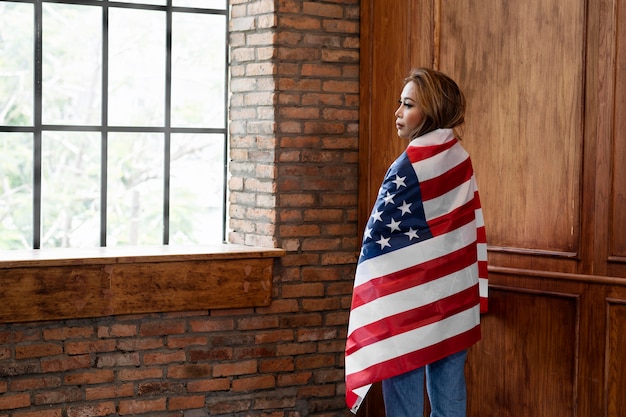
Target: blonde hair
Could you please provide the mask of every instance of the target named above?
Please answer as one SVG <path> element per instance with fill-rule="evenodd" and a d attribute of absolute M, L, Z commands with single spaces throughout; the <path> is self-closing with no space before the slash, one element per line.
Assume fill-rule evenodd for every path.
<path fill-rule="evenodd" d="M 438 71 L 427 68 L 416 68 L 411 71 L 409 75 L 404 81 L 404 85 L 413 81 L 417 87 L 417 93 L 416 102 L 424 117 L 421 123 L 411 133 L 411 139 L 418 137 L 440 128 L 449 128 L 455 130 L 455 135 L 460 139 L 458 127 L 464 123 L 465 97 L 455 81 L 446 75 Z"/>

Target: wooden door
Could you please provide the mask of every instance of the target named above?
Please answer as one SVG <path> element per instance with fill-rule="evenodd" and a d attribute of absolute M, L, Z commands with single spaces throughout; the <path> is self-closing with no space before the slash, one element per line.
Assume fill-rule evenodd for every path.
<path fill-rule="evenodd" d="M 404 78 L 412 66 L 434 67 L 454 77 L 466 94 L 468 106 L 462 143 L 472 156 L 483 203 L 489 247 L 490 275 L 490 313 L 483 317 L 483 340 L 471 349 L 466 370 L 469 390 L 468 416 L 623 416 L 626 406 L 626 194 L 626 84 L 626 29 L 616 22 L 626 17 L 626 0 L 534 0 L 520 1 L 362 0 L 361 13 L 360 223 L 364 225 L 387 167 L 408 144 L 396 136 L 393 115 Z M 371 391 L 360 414 L 371 417 L 384 415 L 379 387 Z"/>

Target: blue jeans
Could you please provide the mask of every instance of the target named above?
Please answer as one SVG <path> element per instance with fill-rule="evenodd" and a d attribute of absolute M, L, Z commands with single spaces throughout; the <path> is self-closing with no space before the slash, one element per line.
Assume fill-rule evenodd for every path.
<path fill-rule="evenodd" d="M 426 375 L 426 385 L 431 407 L 431 417 L 465 417 L 467 397 L 464 370 L 467 354 L 467 350 L 463 350 L 424 367 L 382 381 L 383 396 L 385 407 L 386 417 L 423 417 L 424 409 L 424 372 Z"/>

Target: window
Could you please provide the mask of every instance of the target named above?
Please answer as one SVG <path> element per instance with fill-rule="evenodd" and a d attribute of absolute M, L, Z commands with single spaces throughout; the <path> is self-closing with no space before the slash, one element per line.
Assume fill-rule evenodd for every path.
<path fill-rule="evenodd" d="M 216 243 L 224 241 L 225 208 L 227 96 L 227 0 L 129 0 L 122 2 L 95 0 L 0 0 L 0 250 L 34 248 Z"/>

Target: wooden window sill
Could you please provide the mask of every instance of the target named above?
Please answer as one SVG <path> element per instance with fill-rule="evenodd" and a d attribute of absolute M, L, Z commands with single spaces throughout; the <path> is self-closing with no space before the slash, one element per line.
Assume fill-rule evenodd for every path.
<path fill-rule="evenodd" d="M 133 314 L 265 306 L 271 302 L 271 288 L 275 259 L 284 255 L 284 250 L 225 244 L 210 246 L 183 247 L 169 246 L 97 248 L 91 249 L 50 249 L 0 252 L 0 323 L 68 319 Z"/>

